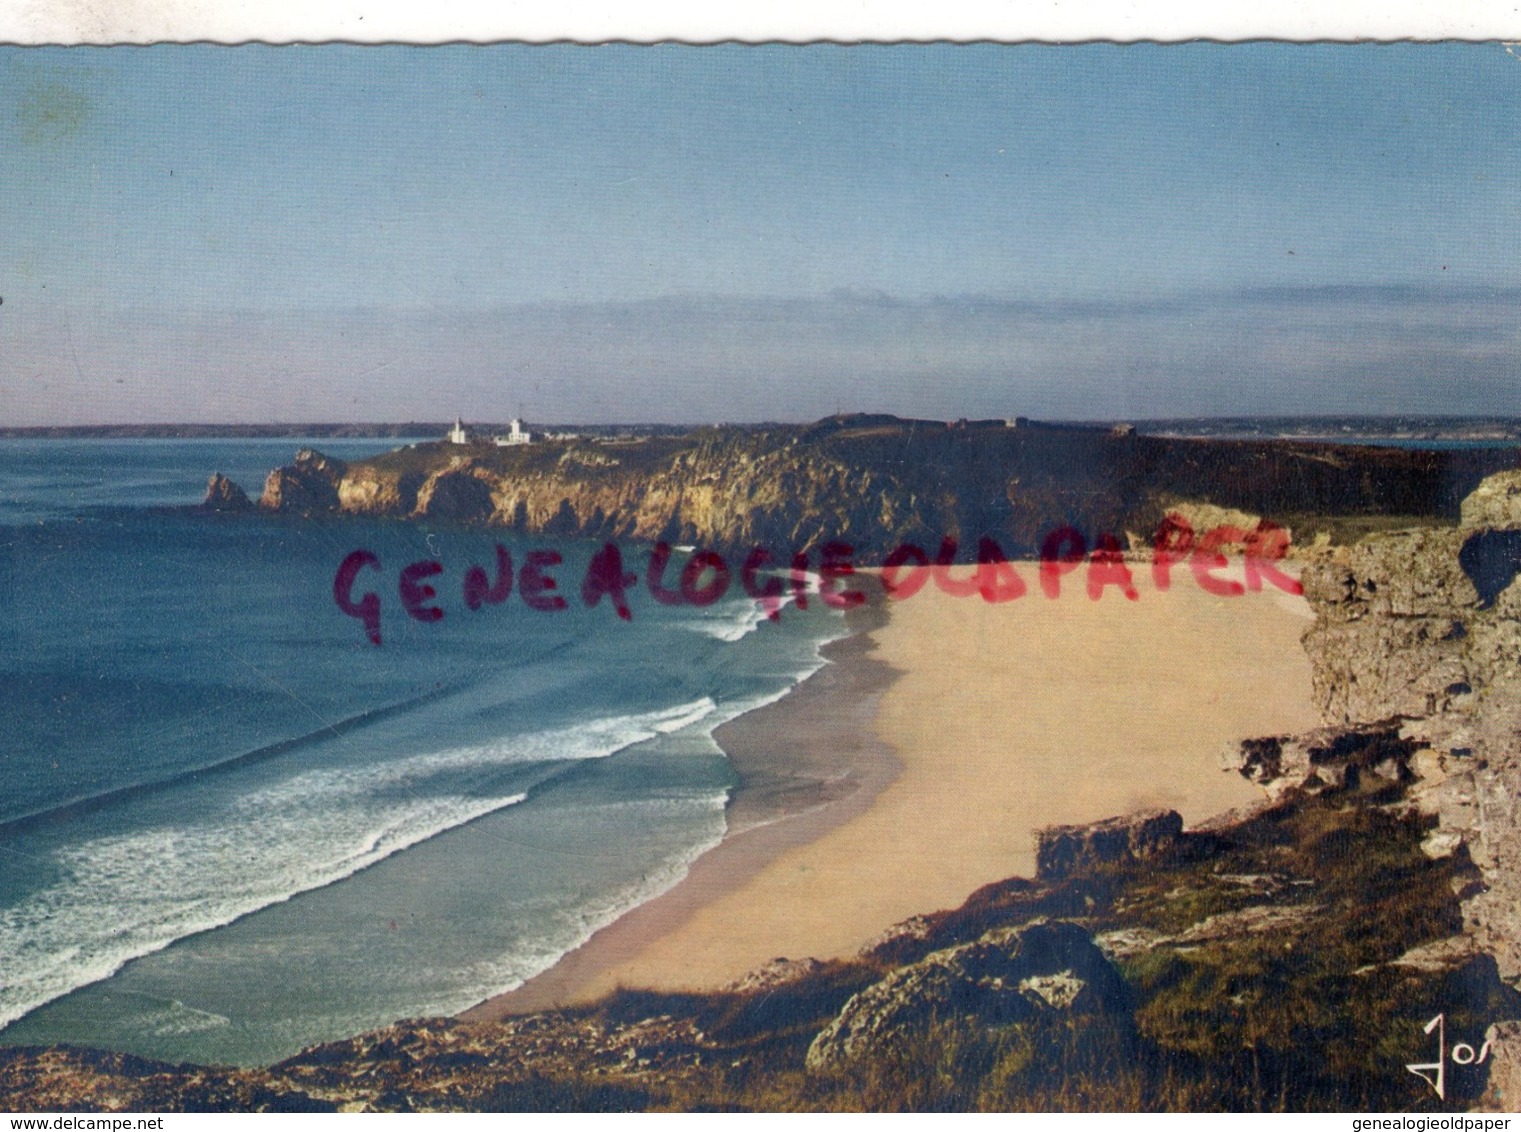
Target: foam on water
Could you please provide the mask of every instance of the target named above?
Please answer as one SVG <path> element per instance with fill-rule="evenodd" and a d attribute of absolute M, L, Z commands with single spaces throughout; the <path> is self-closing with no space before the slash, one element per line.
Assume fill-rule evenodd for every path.
<path fill-rule="evenodd" d="M 0 986 L 0 1025 L 6 1025 L 44 1003 L 114 973 L 130 960 L 163 949 L 178 939 L 224 925 L 257 910 L 349 876 L 401 850 L 497 810 L 522 802 L 528 794 L 492 785 L 493 773 L 516 763 L 600 759 L 640 741 L 700 723 L 715 712 L 714 701 L 706 697 L 673 707 L 477 745 L 391 759 L 368 766 L 313 768 L 249 791 L 199 801 L 178 821 L 67 842 L 49 852 L 57 879 L 0 912 L 0 955 L 7 956 L 5 985 Z"/>
<path fill-rule="evenodd" d="M 44 553 L 51 569 L 25 581 L 0 656 L 14 726 L 0 750 L 15 783 L 27 786 L 7 807 L 0 891 L 0 1044 L 69 1042 L 176 1060 L 265 1065 L 302 1047 L 420 1014 L 454 1011 L 527 979 L 624 912 L 670 889 L 721 836 L 731 775 L 711 734 L 721 723 L 775 700 L 821 665 L 816 646 L 843 631 L 843 618 L 821 601 L 788 605 L 778 624 L 738 591 L 706 609 L 641 605 L 631 625 L 594 609 L 541 617 L 514 604 L 473 615 L 443 600 L 449 616 L 437 627 L 401 619 L 386 579 L 386 648 L 374 650 L 331 602 L 332 572 L 343 553 L 363 544 L 392 568 L 424 556 L 444 559 L 451 577 L 499 540 L 526 551 L 511 533 L 424 529 L 414 524 L 235 521 L 147 509 L 197 501 L 214 466 L 248 487 L 290 454 L 290 441 L 271 445 L 50 443 L 0 449 L 0 584 Z M 564 577 L 576 578 L 596 547 L 566 539 Z M 782 600 L 792 602 L 791 571 L 782 569 Z"/>
<path fill-rule="evenodd" d="M 722 825 L 713 837 L 692 843 L 683 854 L 671 858 L 663 869 L 654 870 L 628 886 L 593 903 L 583 904 L 570 913 L 573 920 L 570 933 L 545 933 L 511 954 L 479 963 L 460 981 L 457 995 L 437 1006 L 439 1013 L 456 1013 L 494 996 L 513 990 L 554 965 L 565 955 L 586 943 L 591 937 L 632 910 L 664 894 L 685 879 L 694 862 L 722 841 Z M 719 813 L 726 807 L 729 795 L 725 791 L 706 800 L 707 808 Z"/>
<path fill-rule="evenodd" d="M 458 1001 L 439 1005 L 444 1012 L 455 1012 L 466 1006 L 519 987 L 629 911 L 663 894 L 684 880 L 696 860 L 722 841 L 722 831 L 708 840 L 693 843 L 687 852 L 671 860 L 666 867 L 642 878 L 641 882 L 594 906 L 584 906 L 578 911 L 578 927 L 568 946 L 564 937 L 553 938 L 546 936 L 510 956 L 479 964 L 462 985 L 470 989 Z M 690 721 L 706 723 L 699 735 L 707 750 L 722 751 L 712 736 L 717 727 L 782 699 L 796 687 L 795 682 L 770 693 L 731 700 Z M 837 633 L 814 644 L 814 661 L 797 672 L 796 683 L 800 683 L 829 663 L 821 654 L 823 645 L 847 635 L 842 619 Z M 727 806 L 727 792 L 709 798 L 708 805 L 719 812 Z"/>
<path fill-rule="evenodd" d="M 595 934 L 635 908 L 661 896 L 685 879 L 695 861 L 723 840 L 723 826 L 718 824 L 712 837 L 692 842 L 683 852 L 670 858 L 663 868 L 656 869 L 618 891 L 568 912 L 574 921 L 568 934 L 564 923 L 519 946 L 513 953 L 477 963 L 467 972 L 460 972 L 456 994 L 430 1005 L 433 1013 L 455 1013 L 488 998 L 515 989 L 554 965 L 566 954 L 581 946 Z M 674 716 L 666 728 L 667 734 L 687 729 L 694 751 L 722 752 L 712 737 L 714 730 L 726 723 L 784 698 L 796 685 L 790 684 L 773 692 L 733 699 L 720 706 L 707 701 L 708 711 L 699 711 L 696 704 L 684 720 Z M 843 622 L 839 633 L 816 644 L 814 661 L 797 673 L 797 682 L 803 681 L 828 663 L 818 651 L 825 643 L 844 635 Z M 703 799 L 701 805 L 718 814 L 727 807 L 728 791 Z M 631 805 L 605 801 L 600 808 L 601 813 Z M 648 812 L 648 801 L 638 804 Z"/>
<path fill-rule="evenodd" d="M 732 603 L 704 613 L 701 617 L 684 623 L 683 628 L 729 643 L 737 642 L 757 629 L 769 618 L 769 610 L 759 601 L 748 599 L 742 602 Z M 775 607 L 779 612 L 792 602 L 793 598 L 788 595 L 775 598 Z"/>
<path fill-rule="evenodd" d="M 144 1017 L 146 1027 L 157 1036 L 193 1034 L 226 1027 L 231 1021 L 225 1015 L 195 1009 L 178 1000 L 173 1000 L 160 1006 Z"/>
<path fill-rule="evenodd" d="M 703 612 L 700 616 L 684 623 L 683 628 L 729 643 L 737 642 L 754 631 L 769 618 L 772 608 L 780 612 L 793 603 L 799 594 L 816 596 L 821 592 L 822 575 L 808 571 L 772 571 L 761 571 L 762 575 L 785 580 L 787 590 L 766 602 L 749 598 L 733 601 Z"/>

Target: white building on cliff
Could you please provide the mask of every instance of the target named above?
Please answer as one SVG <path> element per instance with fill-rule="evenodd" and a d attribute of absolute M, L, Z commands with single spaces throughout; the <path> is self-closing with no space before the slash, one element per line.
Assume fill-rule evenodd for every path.
<path fill-rule="evenodd" d="M 532 443 L 532 434 L 522 428 L 522 423 L 520 419 L 515 418 L 511 421 L 509 434 L 495 437 L 494 441 L 497 446 L 511 446 L 524 445 Z"/>
<path fill-rule="evenodd" d="M 470 443 L 470 437 L 463 425 L 461 419 L 457 417 L 453 427 L 447 435 L 447 439 L 450 443 L 462 445 Z"/>

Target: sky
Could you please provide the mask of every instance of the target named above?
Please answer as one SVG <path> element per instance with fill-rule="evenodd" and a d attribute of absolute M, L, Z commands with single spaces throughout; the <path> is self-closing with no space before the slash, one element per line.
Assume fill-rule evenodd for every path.
<path fill-rule="evenodd" d="M 508 418 L 558 422 L 806 420 L 844 409 L 933 417 L 1034 416 L 1093 419 L 1295 413 L 1521 413 L 1521 57 L 1501 44 L 1255 45 L 661 47 L 657 46 L 0 48 L 0 425 Z"/>

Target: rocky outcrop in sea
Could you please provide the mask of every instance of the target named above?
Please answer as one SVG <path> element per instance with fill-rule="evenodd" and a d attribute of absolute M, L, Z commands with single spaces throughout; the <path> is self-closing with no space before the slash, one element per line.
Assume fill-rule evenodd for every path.
<path fill-rule="evenodd" d="M 205 498 L 202 505 L 204 509 L 219 512 L 244 512 L 252 510 L 254 505 L 244 490 L 221 472 L 216 472 L 209 478 Z"/>
<path fill-rule="evenodd" d="M 728 553 L 762 545 L 781 556 L 843 541 L 863 555 L 882 555 L 906 541 L 934 555 L 947 537 L 969 556 L 986 535 L 1008 554 L 1034 554 L 1051 530 L 1070 524 L 1095 539 L 1102 532 L 1147 547 L 1163 516 L 1174 510 L 1206 525 L 1305 519 L 1295 544 L 1351 538 L 1366 522 L 1393 514 L 1432 518 L 1455 517 L 1462 498 L 1486 475 L 1514 462 L 1504 451 L 1438 453 L 1309 443 L 1229 442 L 1112 435 L 1108 430 L 1076 427 L 1006 428 L 1002 422 L 935 422 L 856 414 L 800 426 L 728 427 L 631 440 L 561 439 L 526 445 L 423 443 L 348 464 L 308 449 L 269 475 L 259 504 L 264 511 L 405 518 L 506 528 L 533 534 L 700 544 Z"/>
<path fill-rule="evenodd" d="M 259 504 L 262 509 L 308 515 L 330 512 L 338 509 L 340 501 L 339 488 L 347 472 L 347 464 L 310 449 L 299 450 L 292 464 L 272 470 L 266 480 Z"/>

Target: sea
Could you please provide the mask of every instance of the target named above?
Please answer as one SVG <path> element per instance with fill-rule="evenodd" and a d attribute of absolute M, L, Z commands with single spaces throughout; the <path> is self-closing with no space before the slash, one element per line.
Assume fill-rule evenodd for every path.
<path fill-rule="evenodd" d="M 604 599 L 587 608 L 579 584 L 599 543 L 417 522 L 218 515 L 197 510 L 209 473 L 218 469 L 256 495 L 266 473 L 306 445 L 347 460 L 397 447 L 399 440 L 0 439 L 0 997 L 0 1046 L 70 1043 L 179 1062 L 257 1065 L 404 1018 L 452 1014 L 534 976 L 624 912 L 670 888 L 725 832 L 724 806 L 736 779 L 712 733 L 722 723 L 777 699 L 822 665 L 820 646 L 845 634 L 841 615 L 819 602 L 783 606 L 776 621 L 736 593 L 704 607 L 664 605 L 631 590 L 627 621 Z M 472 565 L 495 581 L 498 543 L 519 568 L 536 549 L 563 559 L 546 571 L 568 603 L 560 612 L 529 608 L 520 593 L 470 609 L 461 582 Z M 369 551 L 348 600 L 377 595 L 381 644 L 334 597 L 338 566 L 357 550 Z M 435 561 L 442 571 L 409 579 L 433 590 L 410 616 L 399 597 L 405 567 Z M 627 545 L 626 566 L 643 577 L 648 548 Z"/>

